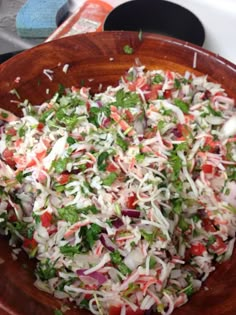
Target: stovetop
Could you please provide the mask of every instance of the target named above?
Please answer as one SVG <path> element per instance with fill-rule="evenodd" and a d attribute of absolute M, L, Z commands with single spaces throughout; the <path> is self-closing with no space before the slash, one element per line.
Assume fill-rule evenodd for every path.
<path fill-rule="evenodd" d="M 227 59 L 236 64 L 236 37 L 235 33 L 236 25 L 236 0 L 167 0 L 180 5 L 191 11 L 199 18 L 203 25 L 205 30 L 205 36 L 206 34 L 205 42 L 203 47 Z M 73 12 L 82 6 L 86 0 L 67 0 L 70 8 Z M 101 1 L 106 2 L 114 7 L 131 0 L 103 0 Z"/>

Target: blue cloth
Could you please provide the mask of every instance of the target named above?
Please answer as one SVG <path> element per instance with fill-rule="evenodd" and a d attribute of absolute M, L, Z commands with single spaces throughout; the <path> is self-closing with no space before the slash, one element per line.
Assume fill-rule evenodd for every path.
<path fill-rule="evenodd" d="M 18 35 L 22 37 L 31 38 L 47 38 L 56 28 L 56 17 L 57 11 L 68 1 L 64 0 L 28 0 L 21 8 L 17 14 L 16 19 L 16 27 Z"/>

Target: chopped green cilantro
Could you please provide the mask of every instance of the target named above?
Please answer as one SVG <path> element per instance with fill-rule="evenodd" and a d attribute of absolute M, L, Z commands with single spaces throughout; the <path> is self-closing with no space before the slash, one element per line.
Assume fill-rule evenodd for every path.
<path fill-rule="evenodd" d="M 142 163 L 144 161 L 145 157 L 145 155 L 140 153 L 136 155 L 135 158 L 138 163 Z"/>
<path fill-rule="evenodd" d="M 186 221 L 183 216 L 180 216 L 178 224 L 179 228 L 184 232 L 188 230 L 189 229 L 189 225 Z"/>
<path fill-rule="evenodd" d="M 195 214 L 192 216 L 192 219 L 195 224 L 196 223 L 200 221 L 200 219 L 199 215 Z"/>
<path fill-rule="evenodd" d="M 208 239 L 207 244 L 208 247 L 215 243 L 216 239 L 217 238 L 213 235 L 210 235 Z"/>
<path fill-rule="evenodd" d="M 93 246 L 95 242 L 99 239 L 102 228 L 98 225 L 94 223 L 89 226 L 85 226 L 81 227 L 79 235 L 82 239 L 81 243 L 80 244 L 81 248 L 81 252 L 87 252 L 92 249 Z"/>
<path fill-rule="evenodd" d="M 148 243 L 152 244 L 156 239 L 156 233 L 152 232 L 151 233 L 147 232 L 143 229 L 141 229 L 140 232 L 142 236 Z"/>
<path fill-rule="evenodd" d="M 128 142 L 121 137 L 122 136 L 117 135 L 116 142 L 118 146 L 120 146 L 123 151 L 126 151 L 128 148 Z"/>
<path fill-rule="evenodd" d="M 80 252 L 80 246 L 79 244 L 74 246 L 72 246 L 67 244 L 65 245 L 60 247 L 60 251 L 63 255 L 67 256 L 72 257 L 76 254 L 79 254 Z"/>
<path fill-rule="evenodd" d="M 35 270 L 36 275 L 41 279 L 39 280 L 45 281 L 55 277 L 56 275 L 56 270 L 54 266 L 50 261 L 48 258 L 46 259 L 41 261 L 37 264 L 36 271 Z"/>
<path fill-rule="evenodd" d="M 78 209 L 74 205 L 71 205 L 58 209 L 58 214 L 60 219 L 64 220 L 73 224 L 77 222 L 79 218 L 78 213 Z"/>
<path fill-rule="evenodd" d="M 24 125 L 22 125 L 18 130 L 19 137 L 21 138 L 25 136 L 26 130 Z"/>
<path fill-rule="evenodd" d="M 24 173 L 23 171 L 19 171 L 16 175 L 17 176 L 15 176 L 17 181 L 20 183 L 22 183 L 24 178 L 30 175 L 31 173 L 32 172 Z"/>
<path fill-rule="evenodd" d="M 212 114 L 214 116 L 222 117 L 222 112 L 221 111 L 217 111 L 212 107 L 211 107 L 209 103 L 207 106 L 207 108 L 210 114 Z"/>
<path fill-rule="evenodd" d="M 55 169 L 56 173 L 60 173 L 59 174 L 66 170 L 67 165 L 69 161 L 69 159 L 67 158 L 58 158 L 58 159 L 53 161 L 52 164 L 52 165 Z"/>
<path fill-rule="evenodd" d="M 162 83 L 164 81 L 164 77 L 160 74 L 156 74 L 155 77 L 154 77 L 152 82 L 156 84 Z"/>
<path fill-rule="evenodd" d="M 54 112 L 54 109 L 50 109 L 48 110 L 47 110 L 41 114 L 40 119 L 39 117 L 39 121 L 45 123 L 45 122 L 50 115 Z"/>
<path fill-rule="evenodd" d="M 173 180 L 175 180 L 179 179 L 179 175 L 182 168 L 182 161 L 180 157 L 174 152 L 172 150 L 172 153 L 169 160 L 173 170 L 172 177 Z"/>
<path fill-rule="evenodd" d="M 158 120 L 157 127 L 159 131 L 160 129 L 160 131 L 165 127 L 166 123 L 164 120 L 160 120 L 159 122 Z"/>
<path fill-rule="evenodd" d="M 105 171 L 107 164 L 107 160 L 109 156 L 109 153 L 105 151 L 105 152 L 100 153 L 100 155 L 98 157 L 97 162 L 98 170 L 101 171 Z"/>
<path fill-rule="evenodd" d="M 103 106 L 101 107 L 91 107 L 89 111 L 89 119 L 88 117 L 89 122 L 93 124 L 98 127 L 100 126 L 99 118 L 102 113 L 106 115 L 105 116 L 109 117 L 110 115 L 110 108 L 107 106 Z"/>
<path fill-rule="evenodd" d="M 39 224 L 41 222 L 40 215 L 38 215 L 33 212 L 32 215 L 33 219 L 34 219 L 36 224 Z"/>
<path fill-rule="evenodd" d="M 181 87 L 181 81 L 175 78 L 174 81 L 174 88 L 176 89 L 180 89 Z"/>
<path fill-rule="evenodd" d="M 73 137 L 69 136 L 67 139 L 67 143 L 71 145 L 75 143 L 76 143 L 76 141 Z"/>
<path fill-rule="evenodd" d="M 54 315 L 63 315 L 63 312 L 61 310 L 57 309 L 54 310 Z"/>
<path fill-rule="evenodd" d="M 65 92 L 65 86 L 63 84 L 59 83 L 58 86 L 58 91 L 59 95 L 63 95 Z"/>
<path fill-rule="evenodd" d="M 194 292 L 193 285 L 191 282 L 190 284 L 179 292 L 180 293 L 185 293 L 189 298 Z"/>
<path fill-rule="evenodd" d="M 8 113 L 6 112 L 1 111 L 0 114 L 1 117 L 6 119 L 8 117 Z"/>
<path fill-rule="evenodd" d="M 173 212 L 179 215 L 180 214 L 182 213 L 182 205 L 183 203 L 182 199 L 173 199 L 172 202 L 173 207 L 172 208 Z"/>
<path fill-rule="evenodd" d="M 127 275 L 131 273 L 131 271 L 128 267 L 123 261 L 123 259 L 121 255 L 118 250 L 116 250 L 110 253 L 111 262 L 118 267 L 118 268 L 122 274 Z"/>
<path fill-rule="evenodd" d="M 111 172 L 107 177 L 103 179 L 102 184 L 103 182 L 103 185 L 107 186 L 111 186 L 115 181 L 116 180 L 118 175 L 114 172 Z"/>
<path fill-rule="evenodd" d="M 156 259 L 152 256 L 151 255 L 149 262 L 149 268 L 151 269 L 155 267 L 157 263 Z"/>
<path fill-rule="evenodd" d="M 84 299 L 80 302 L 79 307 L 82 309 L 89 309 L 89 299 Z"/>
<path fill-rule="evenodd" d="M 140 103 L 140 99 L 136 92 L 128 92 L 123 89 L 119 89 L 116 93 L 115 98 L 116 96 L 116 102 L 112 104 L 118 107 L 128 108 L 131 107 L 136 107 L 136 105 Z"/>
<path fill-rule="evenodd" d="M 188 114 L 189 112 L 189 105 L 185 102 L 180 99 L 176 98 L 175 100 L 174 98 L 174 104 L 181 109 L 183 113 Z"/>
<path fill-rule="evenodd" d="M 134 51 L 132 47 L 131 46 L 127 44 L 127 46 L 126 44 L 123 48 L 124 53 L 127 54 L 133 54 Z"/>

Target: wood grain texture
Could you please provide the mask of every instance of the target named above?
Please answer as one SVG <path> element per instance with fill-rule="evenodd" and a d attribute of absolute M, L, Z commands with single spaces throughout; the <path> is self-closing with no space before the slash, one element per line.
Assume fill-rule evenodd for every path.
<path fill-rule="evenodd" d="M 136 57 L 149 69 L 159 68 L 168 69 L 182 73 L 188 70 L 200 74 L 208 74 L 209 78 L 222 84 L 231 97 L 236 98 L 236 66 L 217 56 L 196 46 L 166 37 L 150 34 L 144 34 L 142 40 L 138 39 L 138 33 L 118 31 L 86 34 L 69 37 L 44 44 L 22 53 L 11 59 L 0 66 L 0 106 L 19 114 L 17 106 L 12 100 L 18 101 L 17 97 L 8 92 L 15 88 L 20 95 L 22 100 L 26 98 L 34 104 L 38 104 L 51 97 L 58 88 L 58 84 L 80 86 L 82 79 L 85 86 L 91 86 L 93 91 L 97 91 L 101 82 L 105 86 L 117 83 L 120 77 L 134 62 Z M 13 262 L 7 240 L 3 236 L 0 240 L 0 257 L 4 259 L 6 263 L 0 264 L 0 314 L 29 315 L 33 314 L 40 315 L 53 315 L 56 308 L 60 308 L 61 302 L 49 295 L 36 289 L 33 284 L 35 279 L 32 272 L 35 262 L 27 259 L 26 255 L 22 254 L 19 260 Z M 175 311 L 172 315 L 236 315 L 236 255 L 234 254 L 231 260 L 217 267 L 217 271 L 212 274 L 205 284 L 207 290 L 203 289 L 192 297 L 189 303 Z M 134 54 L 128 55 L 124 53 L 123 46 L 127 44 L 134 48 Z M 73 309 L 65 314 L 72 315 L 84 315 L 89 313 L 79 310 Z M 43 73 L 43 69 L 50 69 L 54 71 L 52 81 Z M 197 69 L 192 69 L 194 54 L 197 54 Z M 62 71 L 64 64 L 69 64 L 69 68 L 66 74 Z M 21 77 L 19 83 L 14 82 L 16 77 Z M 49 94 L 45 93 L 49 88 Z"/>

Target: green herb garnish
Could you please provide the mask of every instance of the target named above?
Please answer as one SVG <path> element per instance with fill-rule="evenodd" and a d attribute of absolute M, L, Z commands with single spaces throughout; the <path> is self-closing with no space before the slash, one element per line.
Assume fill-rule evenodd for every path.
<path fill-rule="evenodd" d="M 107 186 L 111 186 L 115 181 L 116 180 L 118 175 L 116 173 L 112 172 L 107 176 L 107 177 L 103 179 L 102 184 L 103 182 L 103 185 Z"/>
<path fill-rule="evenodd" d="M 189 112 L 189 105 L 185 102 L 180 99 L 176 98 L 175 100 L 174 98 L 174 104 L 181 109 L 183 113 L 188 114 Z"/>
<path fill-rule="evenodd" d="M 39 280 L 45 281 L 55 277 L 56 275 L 56 269 L 53 264 L 52 264 L 48 258 L 44 260 L 39 262 L 37 265 L 35 273 L 41 279 Z"/>
<path fill-rule="evenodd" d="M 126 44 L 123 48 L 124 53 L 127 54 L 133 54 L 134 51 L 132 47 L 131 46 L 127 44 L 127 46 Z"/>

